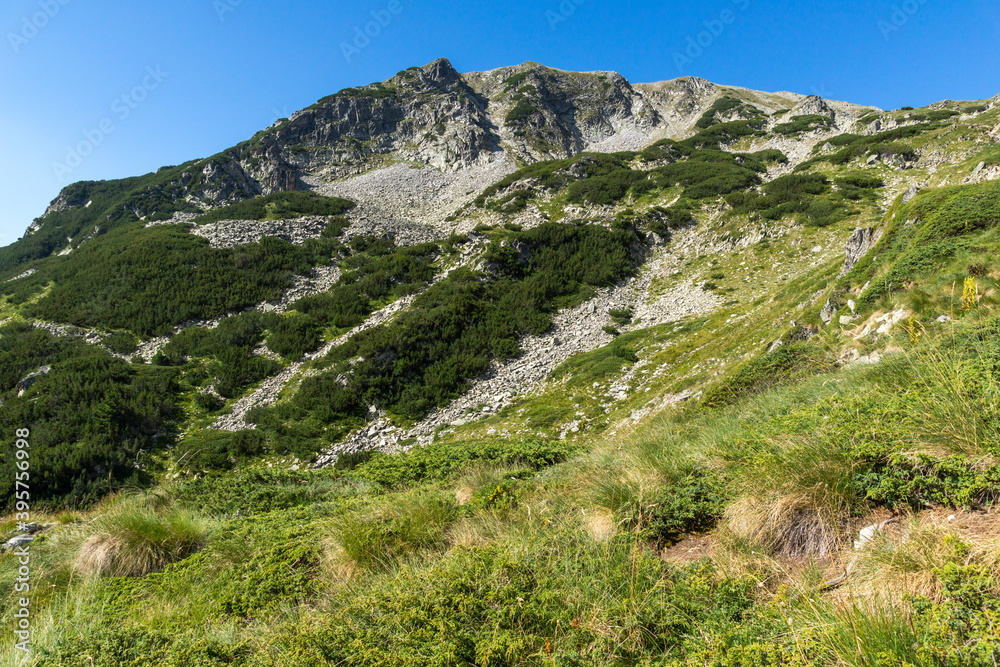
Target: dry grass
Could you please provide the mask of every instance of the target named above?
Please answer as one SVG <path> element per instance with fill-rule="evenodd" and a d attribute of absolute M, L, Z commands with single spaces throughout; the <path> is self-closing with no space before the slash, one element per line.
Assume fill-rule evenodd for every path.
<path fill-rule="evenodd" d="M 159 570 L 171 563 L 175 562 L 200 549 L 205 545 L 208 535 L 207 522 L 190 512 L 172 508 L 157 510 L 140 501 L 126 500 L 113 504 L 109 512 L 98 517 L 93 524 L 94 531 L 79 548 L 74 567 L 82 573 L 109 576 L 142 576 Z M 152 505 L 162 505 L 158 501 Z"/>
<path fill-rule="evenodd" d="M 584 514 L 583 522 L 587 532 L 594 540 L 600 542 L 605 541 L 613 537 L 616 531 L 616 525 L 613 514 L 606 511 L 592 510 Z"/>
<path fill-rule="evenodd" d="M 929 524 L 916 517 L 911 517 L 903 522 L 880 531 L 858 553 L 851 576 L 850 593 L 866 598 L 876 598 L 901 603 L 906 594 L 915 594 L 940 601 L 940 583 L 934 571 L 950 562 L 962 562 L 968 557 L 969 548 L 950 527 Z"/>
<path fill-rule="evenodd" d="M 856 497 L 852 475 L 853 469 L 848 456 L 818 433 L 816 437 L 801 440 L 788 438 L 765 438 L 770 450 L 756 457 L 752 467 L 744 472 L 739 482 L 738 498 L 725 509 L 722 523 L 728 532 L 757 549 L 782 558 L 825 557 L 838 549 L 849 525 L 850 509 Z"/>
<path fill-rule="evenodd" d="M 814 498 L 804 493 L 779 495 L 770 499 L 765 499 L 748 496 L 741 498 L 726 508 L 724 521 L 732 533 L 772 554 L 790 558 L 813 556 L 826 556 L 840 547 L 843 524 L 842 519 L 826 507 L 816 503 Z"/>

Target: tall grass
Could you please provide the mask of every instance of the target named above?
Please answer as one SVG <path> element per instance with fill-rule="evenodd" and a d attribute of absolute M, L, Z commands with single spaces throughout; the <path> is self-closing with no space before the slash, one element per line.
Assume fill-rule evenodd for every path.
<path fill-rule="evenodd" d="M 207 541 L 209 532 L 207 522 L 192 512 L 176 508 L 158 509 L 139 502 L 127 501 L 112 508 L 110 512 L 96 519 L 93 526 L 95 530 L 80 546 L 75 565 L 82 573 L 121 577 L 138 577 L 160 570 L 167 565 L 180 560 L 203 547 Z"/>
<path fill-rule="evenodd" d="M 817 634 L 812 641 L 832 658 L 831 663 L 851 667 L 871 667 L 875 665 L 910 665 L 914 667 L 938 664 L 927 660 L 921 648 L 927 640 L 926 634 L 915 626 L 909 613 L 876 599 L 853 598 L 842 604 L 816 600 L 808 604 L 804 613 L 796 619 Z"/>
<path fill-rule="evenodd" d="M 861 552 L 852 573 L 852 590 L 862 593 L 867 597 L 880 597 L 901 604 L 907 595 L 918 595 L 931 599 L 940 600 L 941 584 L 936 571 L 950 563 L 962 563 L 971 555 L 971 548 L 956 536 L 953 530 L 910 517 L 895 531 L 884 530 L 877 533 Z"/>
<path fill-rule="evenodd" d="M 991 350 L 988 343 L 970 340 L 964 344 L 957 341 L 948 346 L 928 347 L 925 358 L 911 362 L 915 367 L 916 389 L 913 393 L 914 405 L 908 420 L 912 426 L 918 448 L 939 455 L 959 455 L 976 458 L 1000 455 L 1000 381 L 996 350 Z"/>
<path fill-rule="evenodd" d="M 418 489 L 399 494 L 337 517 L 333 529 L 334 538 L 350 561 L 359 566 L 380 569 L 389 568 L 400 558 L 422 551 L 441 547 L 445 544 L 446 532 L 457 516 L 457 500 L 436 490 Z"/>

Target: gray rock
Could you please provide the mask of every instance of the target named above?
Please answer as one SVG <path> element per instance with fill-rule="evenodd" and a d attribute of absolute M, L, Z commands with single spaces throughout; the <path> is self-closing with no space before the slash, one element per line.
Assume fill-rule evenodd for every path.
<path fill-rule="evenodd" d="M 4 551 L 17 548 L 18 547 L 30 543 L 34 540 L 34 536 L 30 534 L 24 534 L 12 538 L 0 546 L 0 551 Z"/>
<path fill-rule="evenodd" d="M 881 237 L 883 231 L 881 227 L 878 228 L 862 228 L 856 229 L 847 242 L 845 248 L 845 263 L 839 277 L 846 275 L 864 255 L 868 253 Z"/>
<path fill-rule="evenodd" d="M 921 189 L 915 184 L 910 186 L 904 195 L 902 200 L 904 204 L 908 203 L 914 199 Z"/>
<path fill-rule="evenodd" d="M 834 315 L 838 309 L 829 297 L 820 312 L 820 317 L 824 324 L 828 324 L 831 322 Z"/>
<path fill-rule="evenodd" d="M 18 396 L 21 396 L 43 376 L 47 374 L 52 370 L 51 366 L 45 365 L 40 367 L 35 371 L 31 373 L 17 383 L 16 387 L 18 391 Z"/>

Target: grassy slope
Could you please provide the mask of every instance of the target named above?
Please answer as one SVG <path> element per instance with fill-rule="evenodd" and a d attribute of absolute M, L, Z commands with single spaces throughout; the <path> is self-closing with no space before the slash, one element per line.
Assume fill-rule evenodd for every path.
<path fill-rule="evenodd" d="M 997 529 L 973 530 L 930 522 L 932 509 L 991 507 L 998 473 L 997 361 L 1000 337 L 996 321 L 995 215 L 987 210 L 984 224 L 955 230 L 955 243 L 913 267 L 906 263 L 924 232 L 934 232 L 973 201 L 989 208 L 996 186 L 976 186 L 957 192 L 933 192 L 891 212 L 881 249 L 838 285 L 838 253 L 812 253 L 812 247 L 839 248 L 852 227 L 876 222 L 874 209 L 824 229 L 794 227 L 769 243 L 686 260 L 685 277 L 701 283 L 716 272 L 730 302 L 707 317 L 646 329 L 639 322 L 625 339 L 649 374 L 668 369 L 644 384 L 652 397 L 714 382 L 738 402 L 718 407 L 696 404 L 659 412 L 620 436 L 607 429 L 650 401 L 640 394 L 612 403 L 603 392 L 633 366 L 607 349 L 574 358 L 553 375 L 558 383 L 489 418 L 445 434 L 436 445 L 398 457 L 356 461 L 339 471 L 283 472 L 290 460 L 273 459 L 257 468 L 168 483 L 147 494 L 112 499 L 87 514 L 64 513 L 32 549 L 37 664 L 337 664 L 349 658 L 361 664 L 686 664 L 741 665 L 820 664 L 987 664 L 996 646 Z M 890 274 L 908 266 L 907 283 L 863 304 L 856 326 L 828 328 L 771 364 L 760 361 L 764 345 L 813 324 L 826 296 Z M 204 549 L 146 577 L 82 576 L 99 543 L 119 545 L 106 562 L 127 570 L 139 560 L 132 545 L 155 544 L 154 557 L 172 561 L 203 543 Z M 853 559 L 849 541 L 857 529 L 890 512 L 913 517 L 900 533 L 887 532 L 854 563 L 849 590 L 822 591 L 822 581 L 836 576 Z M 830 361 L 846 348 L 902 350 L 877 366 L 833 370 Z M 868 318 L 905 306 L 918 317 L 887 335 L 857 336 Z M 705 535 L 712 546 L 695 562 L 677 562 L 666 548 L 693 530 Z M 716 237 L 741 233 L 748 221 L 701 220 Z M 973 265 L 979 298 L 975 307 L 963 311 L 961 285 Z M 587 427 L 564 443 L 553 438 L 581 413 Z M 960 179 L 976 164 L 943 166 L 933 180 Z M 15 560 L 0 559 L 0 583 L 12 591 Z M 12 593 L 5 600 L 5 627 L 11 628 Z M 489 431 L 513 433 L 511 440 L 488 437 Z M 936 323 L 939 314 L 950 314 L 958 323 Z"/>

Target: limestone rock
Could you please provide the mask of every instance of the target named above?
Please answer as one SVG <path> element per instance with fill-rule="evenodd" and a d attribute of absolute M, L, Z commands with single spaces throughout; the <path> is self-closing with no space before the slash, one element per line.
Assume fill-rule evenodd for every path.
<path fill-rule="evenodd" d="M 862 228 L 856 229 L 847 242 L 845 248 L 845 263 L 839 277 L 846 275 L 864 255 L 868 253 L 881 237 L 883 231 L 881 227 L 878 228 Z"/>

